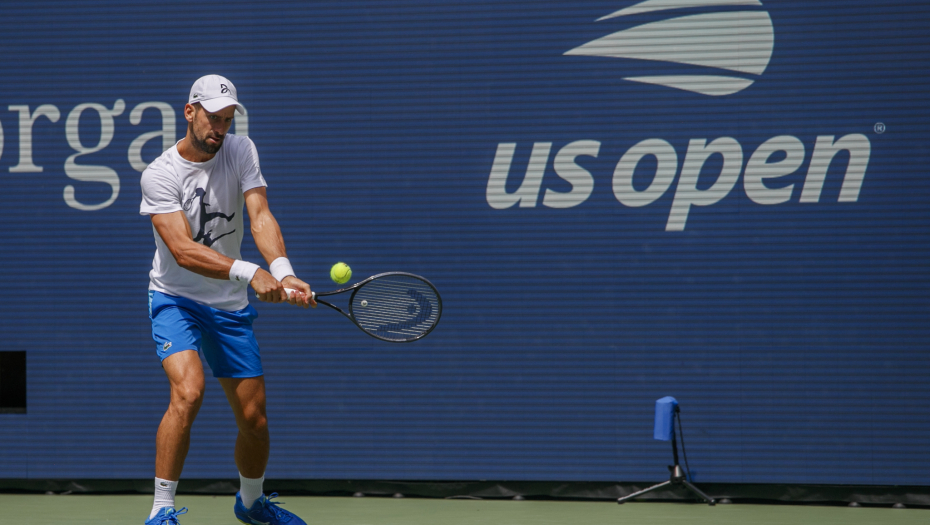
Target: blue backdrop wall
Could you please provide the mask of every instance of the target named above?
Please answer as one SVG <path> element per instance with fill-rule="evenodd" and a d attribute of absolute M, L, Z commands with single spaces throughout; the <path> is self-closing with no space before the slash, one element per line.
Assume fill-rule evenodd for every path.
<path fill-rule="evenodd" d="M 663 480 L 669 445 L 652 440 L 653 402 L 668 394 L 680 400 L 690 461 L 697 482 L 927 484 L 930 362 L 930 209 L 929 5 L 925 2 L 745 0 L 680 2 L 574 1 L 225 2 L 202 10 L 181 2 L 32 2 L 2 9 L 0 170 L 0 350 L 28 352 L 28 413 L 0 415 L 0 478 L 147 478 L 153 475 L 155 431 L 168 401 L 168 387 L 151 342 L 145 290 L 154 246 L 149 218 L 138 215 L 140 170 L 184 133 L 183 106 L 192 82 L 202 74 L 219 73 L 233 80 L 249 113 L 233 125 L 257 144 L 271 202 L 297 273 L 318 290 L 329 289 L 328 268 L 342 259 L 361 277 L 393 269 L 427 275 L 444 295 L 442 324 L 427 339 L 407 346 L 371 340 L 333 312 L 257 304 L 273 443 L 269 478 L 592 480 Z M 235 426 L 221 390 L 210 381 L 184 476 L 232 478 Z M 248 238 L 244 258 L 261 260 Z"/>

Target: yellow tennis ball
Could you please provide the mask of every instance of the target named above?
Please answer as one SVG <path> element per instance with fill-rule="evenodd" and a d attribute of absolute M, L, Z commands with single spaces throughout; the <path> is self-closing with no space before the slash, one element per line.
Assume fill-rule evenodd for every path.
<path fill-rule="evenodd" d="M 339 262 L 332 266 L 330 273 L 330 276 L 333 281 L 338 284 L 344 284 L 351 278 L 352 272 L 351 268 L 345 262 Z"/>

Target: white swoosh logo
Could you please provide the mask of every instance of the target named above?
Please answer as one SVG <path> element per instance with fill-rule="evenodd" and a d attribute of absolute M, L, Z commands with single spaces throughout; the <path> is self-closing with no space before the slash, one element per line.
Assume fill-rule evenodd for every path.
<path fill-rule="evenodd" d="M 649 76 L 625 77 L 624 80 L 659 85 L 698 93 L 711 96 L 720 96 L 729 95 L 743 90 L 754 84 L 752 80 L 735 77 L 706 75 L 667 75 L 663 76 Z"/>
<path fill-rule="evenodd" d="M 637 59 L 699 66 L 759 76 L 766 70 L 772 55 L 774 44 L 774 29 L 769 14 L 764 11 L 736 11 L 700 14 L 668 19 L 641 25 L 605 36 L 568 51 L 566 55 Z M 630 81 L 660 85 L 713 96 L 729 95 L 747 88 L 755 81 L 741 77 L 709 74 L 705 75 L 632 76 L 624 79 Z M 650 0 L 616 12 L 601 19 L 645 12 L 701 5 L 761 5 L 757 0 Z"/>

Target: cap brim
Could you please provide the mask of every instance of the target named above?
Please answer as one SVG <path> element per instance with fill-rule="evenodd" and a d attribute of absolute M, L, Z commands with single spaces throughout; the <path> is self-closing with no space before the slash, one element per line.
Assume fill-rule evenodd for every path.
<path fill-rule="evenodd" d="M 234 99 L 230 97 L 219 97 L 211 99 L 199 101 L 203 108 L 209 112 L 214 113 L 230 106 L 236 106 L 236 111 L 240 114 L 245 114 L 245 108 Z"/>

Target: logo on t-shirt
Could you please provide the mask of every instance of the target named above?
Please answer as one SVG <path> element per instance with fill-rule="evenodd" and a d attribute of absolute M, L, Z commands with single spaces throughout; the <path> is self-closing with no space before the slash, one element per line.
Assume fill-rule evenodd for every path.
<path fill-rule="evenodd" d="M 207 208 L 211 204 L 204 202 L 205 189 L 196 187 L 195 194 L 184 203 L 185 212 L 191 209 L 194 200 L 199 198 L 200 202 L 200 228 L 198 234 L 192 239 L 196 242 L 201 242 L 208 247 L 212 246 L 216 241 L 225 236 L 234 233 L 235 230 L 230 231 L 213 238 L 213 230 L 206 231 L 207 224 L 215 219 L 221 218 L 226 220 L 227 223 L 233 219 L 236 214 L 226 215 L 220 212 L 208 212 Z"/>

